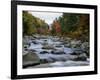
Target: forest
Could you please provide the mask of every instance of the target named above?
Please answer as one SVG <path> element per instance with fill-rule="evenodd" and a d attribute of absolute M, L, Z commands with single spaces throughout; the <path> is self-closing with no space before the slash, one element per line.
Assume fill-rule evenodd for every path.
<path fill-rule="evenodd" d="M 45 33 L 46 34 L 48 32 L 48 24 L 47 23 L 46 24 L 44 20 L 42 20 L 34 16 L 32 16 L 32 14 L 30 14 L 27 11 L 23 11 L 23 35 L 32 35 L 32 34 L 38 33 L 38 34 L 44 34 Z M 43 31 L 41 30 L 44 29 Z M 44 31 L 44 32 L 43 32 Z"/>
<path fill-rule="evenodd" d="M 57 19 L 55 19 L 51 25 L 49 25 L 43 20 L 39 18 L 34 16 L 26 11 L 23 11 L 23 35 L 27 35 L 38 34 L 50 35 L 54 36 L 55 35 L 64 37 L 68 36 L 66 37 L 72 37 L 70 38 L 82 40 L 89 41 L 89 14 L 84 14 L 68 13 L 62 13 L 64 14 Z M 48 28 L 52 27 L 51 28 L 51 29 Z"/>

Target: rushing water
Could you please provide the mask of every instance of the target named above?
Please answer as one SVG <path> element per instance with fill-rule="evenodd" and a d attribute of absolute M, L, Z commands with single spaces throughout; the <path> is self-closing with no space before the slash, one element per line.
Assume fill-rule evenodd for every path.
<path fill-rule="evenodd" d="M 55 66 L 59 66 L 57 67 L 62 66 L 71 66 L 84 65 L 88 65 L 89 63 L 89 61 L 71 61 L 70 58 L 73 57 L 77 57 L 75 56 L 71 56 L 70 53 L 73 53 L 73 49 L 71 48 L 65 47 L 62 40 L 61 42 L 59 39 L 59 38 L 52 37 L 50 36 L 51 37 L 40 38 L 36 38 L 32 40 L 28 40 L 30 44 L 30 47 L 29 45 L 28 50 L 34 50 L 36 54 L 37 54 L 40 59 L 45 59 L 49 61 L 52 61 L 52 59 L 56 61 L 57 62 L 51 63 L 48 65 L 52 67 Z M 62 54 L 54 54 L 50 53 L 53 51 L 59 51 L 64 52 L 64 54 L 60 53 Z M 45 45 L 51 47 L 51 49 L 47 49 L 43 48 Z M 42 51 L 46 51 L 46 53 L 41 54 L 41 52 L 44 52 Z"/>
<path fill-rule="evenodd" d="M 66 57 L 64 56 L 69 53 L 72 53 L 74 51 L 70 48 L 64 47 L 64 45 L 60 45 L 62 43 L 59 41 L 54 42 L 51 38 L 46 38 L 48 39 L 38 39 L 40 40 L 36 39 L 35 42 L 38 44 L 31 43 L 31 46 L 27 49 L 32 50 L 32 49 L 36 50 L 37 55 L 41 58 L 44 58 L 49 59 L 49 57 L 51 57 L 58 58 L 62 56 L 62 57 Z M 53 55 L 55 54 L 40 54 L 40 52 L 45 51 L 47 51 L 49 53 L 53 50 L 51 49 L 42 49 L 44 43 L 50 46 L 50 47 L 54 47 L 56 49 L 60 51 L 63 51 L 67 54 Z M 60 46 L 57 47 L 58 44 Z"/>

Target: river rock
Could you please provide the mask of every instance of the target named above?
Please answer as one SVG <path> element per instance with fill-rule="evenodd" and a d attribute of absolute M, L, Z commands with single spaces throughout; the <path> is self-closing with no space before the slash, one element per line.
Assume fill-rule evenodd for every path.
<path fill-rule="evenodd" d="M 65 52 L 59 51 L 51 51 L 52 54 L 57 54 L 57 55 L 61 54 L 65 54 Z"/>
<path fill-rule="evenodd" d="M 66 43 L 68 44 L 64 44 L 64 47 L 71 47 L 70 43 Z"/>
<path fill-rule="evenodd" d="M 84 42 L 81 46 L 81 48 L 87 55 L 89 58 L 89 42 Z"/>
<path fill-rule="evenodd" d="M 79 55 L 83 53 L 82 49 L 78 48 L 71 48 L 73 49 L 73 53 L 70 54 L 72 55 Z"/>
<path fill-rule="evenodd" d="M 34 40 L 34 41 L 31 42 L 34 44 L 38 44 L 38 42 Z"/>
<path fill-rule="evenodd" d="M 81 48 L 84 50 L 88 50 L 89 48 L 89 42 L 84 42 L 83 44 L 82 42 Z"/>
<path fill-rule="evenodd" d="M 40 63 L 48 63 L 48 60 L 46 59 L 40 59 Z"/>
<path fill-rule="evenodd" d="M 24 49 L 25 48 L 28 48 L 30 45 L 30 43 L 26 44 L 23 44 Z"/>
<path fill-rule="evenodd" d="M 40 60 L 38 56 L 37 57 L 36 53 L 28 53 L 24 55 L 23 56 L 23 68 L 29 67 L 30 66 L 34 66 L 40 64 Z"/>
<path fill-rule="evenodd" d="M 41 43 L 43 46 L 48 45 L 47 41 L 45 41 Z"/>
<path fill-rule="evenodd" d="M 55 62 L 55 60 L 51 57 L 49 57 L 48 60 L 48 62 L 53 63 L 51 62 Z"/>
<path fill-rule="evenodd" d="M 54 49 L 54 47 L 49 45 L 45 45 L 41 48 L 44 49 Z"/>
<path fill-rule="evenodd" d="M 78 53 L 74 52 L 72 53 L 69 54 L 71 55 L 78 55 Z"/>
<path fill-rule="evenodd" d="M 29 54 L 30 53 L 34 52 L 32 53 L 37 52 L 35 49 L 28 49 Z"/>
<path fill-rule="evenodd" d="M 73 60 L 77 61 L 86 61 L 87 60 L 87 56 L 86 53 L 81 53 L 83 54 L 78 55 L 78 57 Z"/>
<path fill-rule="evenodd" d="M 62 45 L 54 45 L 54 49 L 59 52 L 63 52 L 64 50 L 64 46 Z"/>
<path fill-rule="evenodd" d="M 23 61 L 27 61 L 25 62 L 30 61 L 38 61 L 39 59 L 39 57 L 35 54 L 37 53 L 27 53 L 27 54 L 23 56 Z"/>
<path fill-rule="evenodd" d="M 40 35 L 34 35 L 33 33 L 32 37 L 35 39 L 40 39 Z"/>
<path fill-rule="evenodd" d="M 78 40 L 72 40 L 71 43 L 70 43 L 72 48 L 76 48 L 80 47 L 81 43 L 81 41 L 80 40 L 76 41 Z"/>
<path fill-rule="evenodd" d="M 42 52 L 39 53 L 41 54 L 45 54 L 50 53 L 46 51 L 42 51 Z"/>

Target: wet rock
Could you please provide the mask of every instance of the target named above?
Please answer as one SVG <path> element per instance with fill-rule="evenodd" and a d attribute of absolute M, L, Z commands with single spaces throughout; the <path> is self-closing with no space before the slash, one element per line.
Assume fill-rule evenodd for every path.
<path fill-rule="evenodd" d="M 35 39 L 40 39 L 40 36 L 38 35 L 33 35 L 31 36 Z"/>
<path fill-rule="evenodd" d="M 48 63 L 48 60 L 46 59 L 40 59 L 40 63 Z"/>
<path fill-rule="evenodd" d="M 37 38 L 34 34 L 33 37 L 35 40 Z"/>
<path fill-rule="evenodd" d="M 33 37 L 31 40 L 35 40 L 37 39 Z"/>
<path fill-rule="evenodd" d="M 24 46 L 24 48 L 27 48 L 27 46 Z"/>
<path fill-rule="evenodd" d="M 76 61 L 86 61 L 87 59 L 86 53 L 84 53 L 80 54 L 77 58 L 73 59 Z"/>
<path fill-rule="evenodd" d="M 89 42 L 84 42 L 83 44 L 82 42 L 81 48 L 86 54 L 89 58 L 90 53 L 89 55 Z"/>
<path fill-rule="evenodd" d="M 60 61 L 66 61 L 68 59 L 66 59 L 62 57 L 61 59 L 60 57 Z"/>
<path fill-rule="evenodd" d="M 54 62 L 59 61 L 66 61 L 67 59 L 63 57 L 59 57 L 57 58 L 51 57 L 51 58 Z"/>
<path fill-rule="evenodd" d="M 49 63 L 55 62 L 55 59 L 51 57 L 49 57 L 48 60 Z"/>
<path fill-rule="evenodd" d="M 23 46 L 25 49 L 29 47 L 31 45 L 29 44 L 25 45 L 25 43 Z"/>
<path fill-rule="evenodd" d="M 74 52 L 72 53 L 69 54 L 71 55 L 78 55 L 78 53 Z"/>
<path fill-rule="evenodd" d="M 62 45 L 54 45 L 54 49 L 55 47 L 56 51 L 61 52 L 65 51 L 64 50 L 64 46 Z"/>
<path fill-rule="evenodd" d="M 88 59 L 84 57 L 79 57 L 73 60 L 76 61 L 86 61 Z"/>
<path fill-rule="evenodd" d="M 42 52 L 39 53 L 41 54 L 45 54 L 50 53 L 46 51 L 42 51 Z"/>
<path fill-rule="evenodd" d="M 71 45 L 69 44 L 64 44 L 64 47 L 71 47 Z"/>
<path fill-rule="evenodd" d="M 59 51 L 51 51 L 52 54 L 65 54 L 65 52 Z"/>
<path fill-rule="evenodd" d="M 83 44 L 82 42 L 81 48 L 84 50 L 88 50 L 89 48 L 89 42 L 84 42 Z"/>
<path fill-rule="evenodd" d="M 41 48 L 44 49 L 54 49 L 54 47 L 49 45 L 45 45 Z"/>
<path fill-rule="evenodd" d="M 53 62 L 57 61 L 55 58 L 51 57 L 50 58 L 52 61 Z"/>
<path fill-rule="evenodd" d="M 38 42 L 34 41 L 31 42 L 34 44 L 38 44 Z"/>
<path fill-rule="evenodd" d="M 54 54 L 54 51 L 51 51 L 52 54 Z"/>
<path fill-rule="evenodd" d="M 46 41 L 47 43 L 47 40 L 43 40 Z"/>
<path fill-rule="evenodd" d="M 28 49 L 26 48 L 23 50 L 28 51 Z"/>
<path fill-rule="evenodd" d="M 77 48 L 73 48 L 73 53 L 70 54 L 73 55 L 79 55 L 83 53 L 82 49 Z"/>
<path fill-rule="evenodd" d="M 60 48 L 64 46 L 61 45 L 57 45 L 54 47 Z"/>
<path fill-rule="evenodd" d="M 48 45 L 47 41 L 40 44 L 44 45 L 42 46 L 44 46 Z"/>
<path fill-rule="evenodd" d="M 34 52 L 33 53 L 37 51 L 33 49 L 28 49 L 29 54 L 30 53 Z"/>
<path fill-rule="evenodd" d="M 23 56 L 29 53 L 27 50 L 23 49 L 22 50 L 22 54 Z"/>

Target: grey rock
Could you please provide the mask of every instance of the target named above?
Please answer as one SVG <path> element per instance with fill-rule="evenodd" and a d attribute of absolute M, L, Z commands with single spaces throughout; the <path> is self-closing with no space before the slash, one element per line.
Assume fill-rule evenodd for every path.
<path fill-rule="evenodd" d="M 72 48 L 77 48 L 81 46 L 81 41 L 80 40 L 76 41 L 78 40 L 72 40 L 71 43 L 70 43 Z"/>
<path fill-rule="evenodd" d="M 87 59 L 86 53 L 84 53 L 80 54 L 77 58 L 73 59 L 76 61 L 86 61 Z"/>
<path fill-rule="evenodd" d="M 44 49 L 54 49 L 54 47 L 49 45 L 45 45 L 41 48 Z"/>
<path fill-rule="evenodd" d="M 89 48 L 89 42 L 84 42 L 83 44 L 82 42 L 81 48 L 84 50 L 88 50 Z"/>
<path fill-rule="evenodd" d="M 22 60 L 23 58 L 23 68 L 26 68 L 30 66 L 34 66 L 40 64 L 40 60 L 38 56 L 37 57 L 36 53 L 28 53 L 24 55 L 23 56 Z"/>

